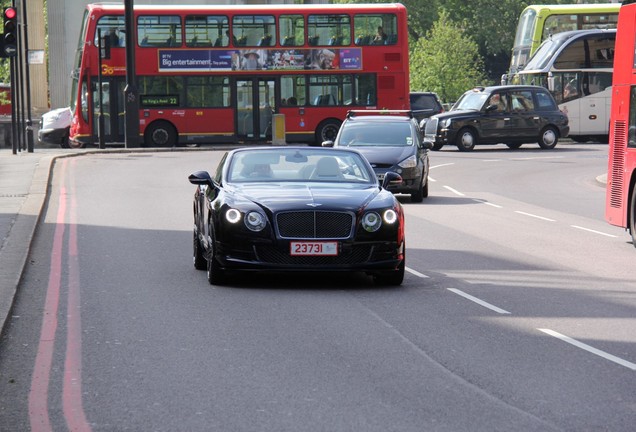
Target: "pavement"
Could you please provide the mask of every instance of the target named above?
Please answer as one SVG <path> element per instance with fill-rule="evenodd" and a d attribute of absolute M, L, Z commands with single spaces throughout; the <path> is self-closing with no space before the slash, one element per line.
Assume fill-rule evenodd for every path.
<path fill-rule="evenodd" d="M 73 157 L 88 153 L 120 151 L 115 149 L 109 150 L 86 149 L 82 150 L 64 149 L 52 147 L 39 149 L 37 145 L 33 152 L 22 151 L 14 154 L 10 148 L 0 148 L 0 316 L 0 330 L 2 330 L 9 315 L 28 257 L 32 241 L 44 207 L 49 189 L 49 179 L 56 160 L 60 158 Z M 595 178 L 601 184 L 606 184 L 606 174 L 601 174 Z M 171 149 L 136 149 L 122 151 L 166 151 Z"/>

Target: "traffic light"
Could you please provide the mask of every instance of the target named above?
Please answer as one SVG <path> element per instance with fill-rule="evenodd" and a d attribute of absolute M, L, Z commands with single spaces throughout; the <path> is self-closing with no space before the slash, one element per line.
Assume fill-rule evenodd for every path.
<path fill-rule="evenodd" d="M 17 39 L 18 35 L 17 16 L 17 9 L 14 7 L 5 7 L 3 13 L 3 48 L 1 53 L 1 57 L 14 57 L 17 53 Z"/>

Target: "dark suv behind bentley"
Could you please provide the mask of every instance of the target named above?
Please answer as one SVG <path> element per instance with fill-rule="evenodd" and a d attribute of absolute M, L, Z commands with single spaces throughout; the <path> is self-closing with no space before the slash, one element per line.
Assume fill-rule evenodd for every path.
<path fill-rule="evenodd" d="M 424 133 L 424 140 L 433 144 L 433 150 L 439 150 L 445 145 L 456 145 L 460 151 L 469 151 L 479 144 L 495 144 L 502 143 L 513 149 L 519 148 L 524 143 L 537 142 L 542 149 L 551 149 L 555 147 L 559 138 L 567 137 L 569 132 L 567 115 L 560 111 L 554 99 L 547 89 L 539 86 L 528 86 L 510 85 L 506 86 L 478 87 L 464 93 L 448 112 L 439 114 L 424 120 L 420 125 Z"/>

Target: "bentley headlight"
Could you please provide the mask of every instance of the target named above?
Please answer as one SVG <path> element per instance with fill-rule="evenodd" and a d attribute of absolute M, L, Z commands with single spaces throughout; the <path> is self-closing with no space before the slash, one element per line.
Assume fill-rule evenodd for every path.
<path fill-rule="evenodd" d="M 389 224 L 393 224 L 397 222 L 398 218 L 397 214 L 393 209 L 389 209 L 384 212 L 383 218 L 385 223 Z"/>
<path fill-rule="evenodd" d="M 248 229 L 252 231 L 256 232 L 260 231 L 264 229 L 266 225 L 266 220 L 264 216 L 260 213 L 255 211 L 250 211 L 245 217 L 245 224 Z"/>
<path fill-rule="evenodd" d="M 398 166 L 405 169 L 408 168 L 415 168 L 417 165 L 417 160 L 415 155 L 412 155 L 398 164 Z"/>
<path fill-rule="evenodd" d="M 239 210 L 235 209 L 232 208 L 227 211 L 225 215 L 227 221 L 233 224 L 239 222 L 241 218 L 241 214 Z"/>
<path fill-rule="evenodd" d="M 382 220 L 379 214 L 374 212 L 369 212 L 364 215 L 362 219 L 362 225 L 365 230 L 369 232 L 374 232 L 378 230 L 382 224 Z"/>
<path fill-rule="evenodd" d="M 449 127 L 451 123 L 451 119 L 449 118 L 450 119 L 445 119 L 440 121 L 439 125 L 443 128 L 447 128 Z"/>

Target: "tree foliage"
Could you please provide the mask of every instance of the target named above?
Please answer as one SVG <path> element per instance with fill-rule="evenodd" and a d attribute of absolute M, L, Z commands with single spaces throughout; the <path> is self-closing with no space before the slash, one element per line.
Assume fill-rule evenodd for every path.
<path fill-rule="evenodd" d="M 485 80 L 483 62 L 479 53 L 479 48 L 477 44 L 467 32 L 458 25 L 451 21 L 447 12 L 442 10 L 437 21 L 424 37 L 420 38 L 412 47 L 410 58 L 410 85 L 412 90 L 423 90 L 437 92 L 444 102 L 454 101 L 467 89 L 479 84 L 483 84 Z"/>

